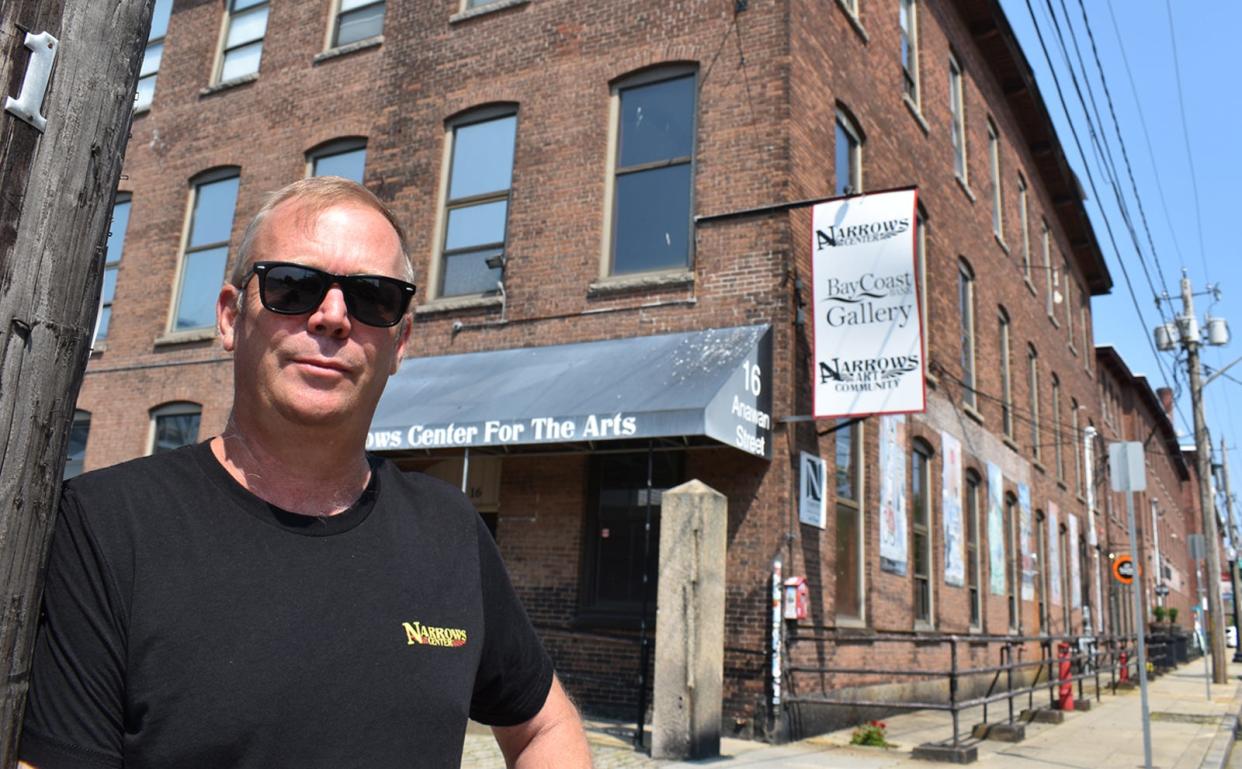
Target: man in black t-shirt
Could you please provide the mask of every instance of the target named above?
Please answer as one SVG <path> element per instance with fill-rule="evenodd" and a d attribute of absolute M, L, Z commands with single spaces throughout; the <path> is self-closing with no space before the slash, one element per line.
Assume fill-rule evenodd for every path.
<path fill-rule="evenodd" d="M 411 270 L 401 229 L 390 211 L 367 190 L 343 179 L 315 177 L 277 191 L 247 227 L 236 266 L 217 301 L 218 331 L 234 359 L 234 404 L 225 431 L 204 443 L 80 476 L 65 486 L 47 571 L 44 604 L 20 749 L 23 767 L 457 767 L 467 716 L 491 725 L 510 767 L 590 767 L 589 753 L 578 715 L 553 673 L 550 661 L 515 595 L 495 546 L 467 499 L 449 486 L 364 454 L 365 435 L 387 377 L 396 371 L 410 335 Z"/>

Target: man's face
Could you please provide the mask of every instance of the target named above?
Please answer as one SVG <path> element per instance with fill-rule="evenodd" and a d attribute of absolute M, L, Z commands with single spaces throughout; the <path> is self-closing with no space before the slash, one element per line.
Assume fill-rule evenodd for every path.
<path fill-rule="evenodd" d="M 366 429 L 388 376 L 397 370 L 409 333 L 408 321 L 386 329 L 361 323 L 348 314 L 340 286 L 332 286 L 317 308 L 304 315 L 282 315 L 267 311 L 260 303 L 257 277 L 251 277 L 244 290 L 244 310 L 237 311 L 237 288 L 225 285 L 218 300 L 217 311 L 224 348 L 235 353 L 235 413 L 268 423 L 272 415 L 295 425 Z M 336 274 L 376 274 L 405 279 L 399 237 L 382 214 L 359 204 L 345 202 L 313 215 L 302 210 L 297 200 L 286 201 L 270 212 L 255 242 L 254 259 L 300 263 Z"/>

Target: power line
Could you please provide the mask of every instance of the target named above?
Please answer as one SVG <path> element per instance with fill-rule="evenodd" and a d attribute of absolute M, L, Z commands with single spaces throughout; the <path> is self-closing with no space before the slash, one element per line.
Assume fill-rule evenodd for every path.
<path fill-rule="evenodd" d="M 1062 89 L 1032 6 L 1031 0 L 1025 0 L 1043 54 L 1054 82 L 1054 86 L 1080 156 L 1086 157 L 1066 103 L 1064 93 Z M 1100 208 L 1107 233 L 1122 272 L 1127 291 L 1144 330 L 1150 327 L 1145 318 L 1134 291 L 1132 283 L 1108 219 Z M 1172 382 L 1172 378 L 1166 369 L 1165 365 L 1150 336 L 1145 333 L 1143 335 L 1154 357 L 1166 383 Z M 1099 196 L 1095 181 L 1088 169 L 1087 177 L 1094 197 L 1098 200 Z M 1189 424 L 1175 400 L 1175 407 L 1184 424 Z"/>
<path fill-rule="evenodd" d="M 1188 168 L 1191 178 L 1200 255 L 1204 270 L 1205 281 L 1211 282 L 1203 244 L 1203 232 L 1197 178 L 1190 143 L 1183 96 L 1182 80 L 1171 3 L 1166 0 L 1166 7 L 1168 12 L 1170 37 L 1176 80 L 1179 109 L 1179 114 L 1183 131 L 1183 138 L 1188 164 Z"/>

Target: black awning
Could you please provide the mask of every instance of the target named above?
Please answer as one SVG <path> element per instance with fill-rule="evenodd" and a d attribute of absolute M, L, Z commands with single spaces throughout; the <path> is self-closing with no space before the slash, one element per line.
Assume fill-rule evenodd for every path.
<path fill-rule="evenodd" d="M 511 349 L 407 360 L 389 381 L 375 413 L 366 446 L 371 451 L 401 451 L 458 448 L 524 446 L 692 436 L 702 436 L 764 458 L 771 458 L 771 327 L 761 325 L 540 347 Z"/>

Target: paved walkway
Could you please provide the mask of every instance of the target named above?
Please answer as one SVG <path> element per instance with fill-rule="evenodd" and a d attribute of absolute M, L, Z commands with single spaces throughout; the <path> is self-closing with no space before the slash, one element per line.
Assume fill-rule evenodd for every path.
<path fill-rule="evenodd" d="M 653 760 L 630 747 L 631 726 L 594 722 L 587 725 L 597 769 L 620 767 L 655 767 L 673 769 L 702 766 L 808 769 L 888 769 L 898 767 L 921 769 L 936 765 L 914 759 L 910 751 L 918 744 L 946 739 L 952 733 L 947 713 L 923 711 L 887 717 L 889 739 L 897 745 L 892 749 L 850 747 L 848 729 L 781 746 L 725 739 L 720 759 L 682 763 Z M 1153 765 L 1156 769 L 1242 769 L 1242 746 L 1230 756 L 1234 726 L 1242 704 L 1242 664 L 1230 664 L 1230 684 L 1212 687 L 1212 699 L 1206 697 L 1201 660 L 1164 675 L 1150 684 L 1152 723 Z M 1139 693 L 1137 689 L 1112 695 L 1106 692 L 1090 711 L 1067 713 L 1062 725 L 1028 724 L 1025 741 L 1015 744 L 986 741 L 977 743 L 980 769 L 1034 769 L 1044 767 L 1130 769 L 1144 766 Z M 462 769 L 503 769 L 504 763 L 488 731 L 473 725 L 466 738 Z M 979 712 L 962 714 L 963 734 L 981 718 Z"/>

